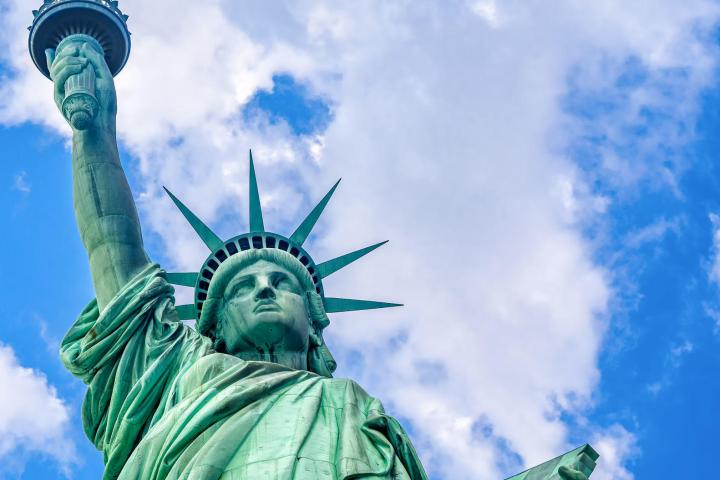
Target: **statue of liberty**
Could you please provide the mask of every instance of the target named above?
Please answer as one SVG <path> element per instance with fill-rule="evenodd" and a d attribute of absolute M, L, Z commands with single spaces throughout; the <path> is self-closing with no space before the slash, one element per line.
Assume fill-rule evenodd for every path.
<path fill-rule="evenodd" d="M 377 244 L 322 263 L 315 263 L 302 246 L 336 188 L 336 184 L 289 237 L 265 231 L 253 161 L 250 155 L 250 232 L 223 241 L 169 191 L 172 200 L 211 252 L 198 272 L 167 273 L 151 261 L 145 251 L 136 206 L 119 158 L 116 140 L 116 98 L 113 76 L 101 48 L 89 37 L 75 35 L 46 52 L 47 70 L 54 83 L 54 99 L 73 129 L 72 156 L 74 207 L 81 238 L 88 254 L 96 298 L 86 306 L 61 343 L 61 357 L 67 368 L 89 386 L 81 411 L 85 434 L 104 455 L 104 479 L 142 480 L 169 479 L 394 479 L 421 480 L 427 477 L 407 434 L 396 420 L 385 413 L 382 404 L 351 380 L 332 378 L 336 366 L 322 333 L 329 324 L 328 313 L 395 306 L 388 303 L 326 297 L 322 280 L 381 245 Z M 94 76 L 95 106 L 81 103 L 90 114 L 68 114 L 68 86 L 80 75 Z M 526 475 L 521 478 L 586 480 L 596 460 L 583 455 L 578 463 L 536 476 Z M 195 287 L 194 304 L 175 306 L 173 284 Z M 196 328 L 188 327 L 182 320 L 196 320 Z"/>

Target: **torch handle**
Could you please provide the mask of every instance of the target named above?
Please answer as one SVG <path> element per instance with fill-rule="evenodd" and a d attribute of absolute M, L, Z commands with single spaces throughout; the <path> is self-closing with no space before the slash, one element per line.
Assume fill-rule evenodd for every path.
<path fill-rule="evenodd" d="M 95 73 L 92 66 L 88 65 L 81 73 L 69 77 L 65 83 L 65 97 L 62 104 L 62 111 L 64 116 L 76 130 L 86 130 L 90 125 L 97 114 L 99 106 L 95 93 Z"/>

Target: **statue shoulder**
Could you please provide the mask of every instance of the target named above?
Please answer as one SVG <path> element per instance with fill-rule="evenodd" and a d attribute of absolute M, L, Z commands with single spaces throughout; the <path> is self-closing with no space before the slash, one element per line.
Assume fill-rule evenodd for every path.
<path fill-rule="evenodd" d="M 355 405 L 366 414 L 372 411 L 384 414 L 384 409 L 381 402 L 376 398 L 372 396 L 360 385 L 355 381 L 351 379 L 341 378 L 329 378 L 323 377 L 321 380 L 325 398 L 332 400 L 336 407 L 344 407 L 350 405 Z"/>

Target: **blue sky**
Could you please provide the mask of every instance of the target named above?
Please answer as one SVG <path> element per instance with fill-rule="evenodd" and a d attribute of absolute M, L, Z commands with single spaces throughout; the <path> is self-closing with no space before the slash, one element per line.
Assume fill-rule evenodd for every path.
<path fill-rule="evenodd" d="M 716 413 L 720 392 L 720 173 L 717 166 L 720 122 L 717 36 L 720 6 L 711 1 L 599 2 L 581 8 L 562 0 L 551 13 L 539 2 L 451 1 L 411 8 L 401 2 L 272 4 L 182 1 L 181 10 L 199 20 L 192 28 L 162 2 L 126 1 L 135 43 L 130 63 L 117 80 L 122 157 L 140 208 L 147 248 L 153 258 L 169 268 L 193 269 L 204 260 L 204 250 L 159 188 L 166 184 L 225 237 L 241 232 L 246 222 L 246 149 L 254 150 L 267 226 L 287 234 L 339 176 L 344 180 L 308 247 L 317 261 L 390 237 L 390 245 L 327 282 L 328 293 L 404 302 L 402 311 L 334 316 L 327 338 L 340 366 L 338 375 L 355 378 L 407 426 L 432 478 L 498 479 L 588 441 L 603 455 L 593 479 L 710 478 L 716 467 L 708 448 L 720 426 Z M 92 297 L 88 266 L 73 220 L 68 133 L 52 103 L 50 85 L 30 64 L 23 44 L 31 1 L 0 0 L 0 199 L 3 203 L 0 269 L 5 300 L 0 309 L 0 478 L 100 478 L 103 460 L 81 431 L 80 409 L 85 387 L 61 366 L 56 347 L 75 316 Z"/>
<path fill-rule="evenodd" d="M 632 469 L 637 478 L 704 478 L 712 475 L 713 464 L 702 460 L 688 462 L 668 460 L 673 457 L 679 459 L 707 450 L 707 443 L 719 426 L 715 412 L 720 386 L 715 374 L 720 357 L 717 324 L 707 310 L 716 308 L 718 289 L 708 276 L 714 256 L 713 227 L 709 215 L 719 209 L 720 189 L 717 162 L 718 89 L 712 87 L 703 96 L 697 127 L 697 138 L 686 146 L 683 153 L 691 163 L 679 182 L 682 199 L 667 192 L 648 192 L 621 205 L 612 214 L 612 239 L 606 255 L 622 249 L 622 243 L 640 226 L 660 223 L 665 219 L 671 224 L 659 238 L 638 247 L 620 259 L 618 268 L 627 269 L 636 290 L 628 295 L 618 315 L 618 329 L 611 329 L 600 364 L 603 372 L 600 393 L 602 400 L 595 415 L 623 417 L 635 427 L 641 452 Z"/>

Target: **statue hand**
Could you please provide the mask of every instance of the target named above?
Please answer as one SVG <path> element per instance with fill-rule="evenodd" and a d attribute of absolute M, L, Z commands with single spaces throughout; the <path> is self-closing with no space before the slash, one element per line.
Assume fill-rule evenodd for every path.
<path fill-rule="evenodd" d="M 79 48 L 75 47 L 64 49 L 58 56 L 53 49 L 46 49 L 46 58 L 51 77 L 54 83 L 54 99 L 58 108 L 62 110 L 62 103 L 65 97 L 65 83 L 70 76 L 80 73 L 86 68 L 93 68 L 95 73 L 95 95 L 99 104 L 99 111 L 93 122 L 93 126 L 103 131 L 109 131 L 114 134 L 117 103 L 114 81 L 111 73 L 103 56 L 86 43 Z"/>
<path fill-rule="evenodd" d="M 561 466 L 558 471 L 559 477 L 563 480 L 588 480 L 594 470 L 596 465 L 595 461 L 587 452 L 583 452 L 576 458 L 571 467 L 565 466 Z"/>
<path fill-rule="evenodd" d="M 588 477 L 580 471 L 573 468 L 570 468 L 565 466 L 561 466 L 558 472 L 562 480 L 588 480 Z"/>

